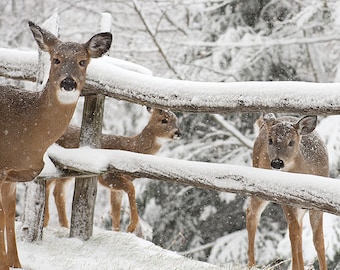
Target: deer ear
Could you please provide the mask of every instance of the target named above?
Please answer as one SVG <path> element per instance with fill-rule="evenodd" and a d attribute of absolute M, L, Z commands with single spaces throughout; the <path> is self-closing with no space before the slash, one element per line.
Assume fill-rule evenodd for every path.
<path fill-rule="evenodd" d="M 274 121 L 276 120 L 276 116 L 272 113 L 268 113 L 263 116 L 258 120 L 259 122 L 259 126 L 262 126 L 264 124 L 268 127 L 273 125 Z"/>
<path fill-rule="evenodd" d="M 89 54 L 92 58 L 96 58 L 100 57 L 107 52 L 110 48 L 112 41 L 112 34 L 108 32 L 103 32 L 105 33 L 100 33 L 93 36 L 85 45 Z"/>
<path fill-rule="evenodd" d="M 49 52 L 49 47 L 54 45 L 58 42 L 58 38 L 48 31 L 43 29 L 34 23 L 30 21 L 28 23 L 30 28 L 37 43 L 39 47 L 42 51 Z"/>
<path fill-rule="evenodd" d="M 316 128 L 317 120 L 317 116 L 306 116 L 302 118 L 294 125 L 300 135 L 306 135 L 310 133 Z"/>

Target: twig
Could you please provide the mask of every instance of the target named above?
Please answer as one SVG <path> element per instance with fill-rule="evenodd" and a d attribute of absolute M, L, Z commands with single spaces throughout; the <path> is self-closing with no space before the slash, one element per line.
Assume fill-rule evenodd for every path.
<path fill-rule="evenodd" d="M 175 69 L 168 59 L 161 45 L 156 38 L 154 33 L 153 33 L 149 24 L 142 13 L 142 11 L 137 0 L 133 0 L 134 8 L 137 13 L 138 14 L 148 33 L 151 37 L 154 43 L 158 49 L 164 60 L 169 69 L 171 70 L 178 79 L 183 79 L 182 77 Z"/>
<path fill-rule="evenodd" d="M 224 48 L 243 48 L 262 47 L 267 48 L 275 46 L 285 46 L 305 44 L 312 44 L 329 42 L 336 41 L 340 41 L 340 35 L 331 35 L 333 36 L 328 36 L 312 38 L 308 38 L 274 39 L 269 39 L 260 41 L 248 42 L 222 42 L 224 43 L 218 42 L 205 42 L 195 41 L 187 42 L 189 41 L 180 42 L 180 41 L 175 44 L 179 45 L 194 47 L 201 47 Z"/>
<path fill-rule="evenodd" d="M 224 119 L 221 115 L 217 114 L 213 114 L 213 116 L 218 123 L 236 138 L 245 146 L 250 149 L 254 148 L 253 147 L 253 142 L 247 138 L 233 126 Z"/>
<path fill-rule="evenodd" d="M 178 254 L 183 256 L 195 253 L 200 251 L 203 250 L 213 247 L 216 243 L 216 241 L 213 242 L 209 243 L 208 243 L 204 245 L 202 245 L 198 247 L 196 247 L 192 249 L 182 252 L 178 252 Z"/>
<path fill-rule="evenodd" d="M 175 238 L 166 249 L 170 250 L 169 249 L 179 240 L 177 239 L 182 239 L 182 243 L 183 242 L 186 240 L 184 235 L 180 232 L 179 232 Z"/>

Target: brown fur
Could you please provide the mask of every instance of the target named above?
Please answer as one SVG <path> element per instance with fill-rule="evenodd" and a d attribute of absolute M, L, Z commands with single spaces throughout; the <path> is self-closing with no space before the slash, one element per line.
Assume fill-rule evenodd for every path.
<path fill-rule="evenodd" d="M 305 117 L 300 119 L 291 117 L 276 118 L 268 115 L 256 121 L 261 131 L 255 141 L 253 151 L 253 166 L 258 168 L 271 169 L 276 168 L 288 172 L 311 174 L 327 177 L 329 173 L 328 162 L 328 156 L 326 147 L 318 135 L 314 130 L 316 125 L 316 117 Z M 302 220 L 306 210 L 287 205 L 282 205 L 288 225 L 291 244 L 292 258 L 292 269 L 297 270 L 304 270 L 304 265 L 302 251 Z M 251 197 L 249 206 L 247 211 L 248 251 L 248 264 L 249 268 L 255 266 L 254 243 L 256 230 L 262 212 L 265 208 L 268 202 L 256 197 Z M 321 270 L 326 270 L 327 267 L 325 255 L 322 218 L 324 213 L 314 210 L 309 210 L 310 220 L 313 232 L 314 245 L 316 249 Z"/>
<path fill-rule="evenodd" d="M 91 57 L 99 57 L 109 49 L 112 38 L 111 33 L 104 33 L 96 35 L 88 42 L 84 44 L 69 42 L 65 43 L 57 39 L 54 35 L 31 22 L 28 23 L 36 41 L 41 49 L 49 53 L 51 58 L 51 67 L 47 83 L 42 92 L 31 92 L 9 86 L 0 86 L 0 153 L 0 191 L 1 196 L 0 201 L 0 270 L 7 270 L 11 267 L 21 268 L 17 251 L 14 227 L 16 182 L 25 181 L 30 181 L 38 175 L 44 166 L 43 156 L 48 147 L 58 139 L 66 129 L 73 114 L 79 94 L 85 83 L 86 69 Z M 65 100 L 61 101 L 60 92 L 67 98 L 72 93 L 72 101 Z M 105 48 L 100 54 L 92 43 L 102 44 L 98 47 Z M 66 77 L 71 84 L 65 84 Z M 60 91 L 62 87 L 69 90 Z M 6 230 L 6 242 L 4 234 Z"/>
<path fill-rule="evenodd" d="M 100 139 L 101 143 L 101 148 L 106 149 L 124 150 L 133 152 L 153 155 L 157 153 L 161 147 L 161 140 L 171 140 L 180 135 L 176 116 L 171 112 L 158 109 L 150 109 L 151 115 L 150 120 L 140 134 L 130 137 L 118 136 L 107 134 L 103 134 Z M 138 224 L 138 214 L 135 196 L 135 190 L 132 182 L 134 178 L 124 174 L 112 173 L 108 173 L 98 178 L 99 182 L 111 190 L 111 206 L 112 224 L 113 230 L 120 231 L 120 214 L 121 208 L 122 190 L 128 194 L 131 215 L 130 224 L 127 230 L 129 232 L 133 232 Z M 61 226 L 68 227 L 68 221 L 65 208 L 65 195 L 64 186 L 67 184 L 65 180 L 58 179 L 53 181 L 48 181 L 47 186 L 45 213 L 45 220 L 44 225 L 47 226 L 49 218 L 48 207 L 48 198 L 51 185 L 55 183 L 54 195 Z M 72 126 L 70 126 L 65 133 L 56 143 L 66 148 L 75 148 L 79 147 L 80 128 Z"/>

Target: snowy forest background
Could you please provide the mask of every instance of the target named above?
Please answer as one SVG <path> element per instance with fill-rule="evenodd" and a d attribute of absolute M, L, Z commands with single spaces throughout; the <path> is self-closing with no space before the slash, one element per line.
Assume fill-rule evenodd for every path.
<path fill-rule="evenodd" d="M 337 68 L 340 51 L 340 3 L 335 0 L 279 0 L 182 0 L 147 0 L 117 1 L 111 0 L 81 1 L 1 0 L 0 5 L 1 11 L 0 20 L 0 47 L 38 49 L 27 26 L 27 19 L 41 24 L 58 9 L 60 17 L 60 36 L 62 40 L 73 40 L 86 41 L 96 30 L 101 12 L 109 12 L 113 18 L 112 31 L 114 35 L 114 41 L 110 51 L 110 56 L 137 63 L 150 69 L 155 76 L 166 78 L 219 82 L 288 80 L 318 82 L 333 82 L 340 79 L 337 75 Z M 196 259 L 220 265 L 231 262 L 243 265 L 246 261 L 247 240 L 245 226 L 245 211 L 247 199 L 242 196 L 205 190 L 146 179 L 139 179 L 134 182 L 137 190 L 139 214 L 144 221 L 153 228 L 152 241 L 162 247 L 184 253 Z M 181 159 L 251 166 L 251 149 L 212 114 L 177 113 L 183 137 L 180 141 L 166 143 L 159 155 Z M 286 224 L 280 206 L 271 204 L 263 214 L 257 240 L 258 264 L 267 265 L 278 259 L 286 260 L 290 258 L 289 242 L 286 236 Z M 132 135 L 138 133 L 148 121 L 148 114 L 142 106 L 106 98 L 104 132 L 123 135 Z M 319 131 L 329 147 L 332 177 L 338 177 L 338 160 L 340 144 L 340 120 L 338 116 L 320 117 Z M 330 215 L 325 215 L 325 235 L 329 269 L 334 269 L 340 260 L 340 218 Z M 225 114 L 224 118 L 250 140 L 255 138 L 253 124 L 261 112 L 242 114 Z M 97 198 L 95 226 L 110 230 L 109 195 L 106 189 L 100 187 Z M 316 259 L 311 241 L 304 245 L 305 258 L 313 263 Z M 18 215 L 22 209 L 23 186 L 19 186 L 18 199 Z M 72 123 L 81 124 L 81 103 Z M 125 203 L 123 218 L 124 228 L 128 222 L 128 204 Z M 305 221 L 305 240 L 310 241 L 309 223 Z M 70 186 L 68 205 L 71 209 L 72 186 Z M 51 220 L 51 226 L 57 226 L 57 217 Z M 13 85 L 17 81 L 5 80 Z"/>

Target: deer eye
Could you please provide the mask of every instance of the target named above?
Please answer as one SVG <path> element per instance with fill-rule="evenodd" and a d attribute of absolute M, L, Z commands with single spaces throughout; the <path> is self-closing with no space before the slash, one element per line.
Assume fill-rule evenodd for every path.
<path fill-rule="evenodd" d="M 56 64 L 60 64 L 60 60 L 57 58 L 53 58 L 53 63 Z"/>
<path fill-rule="evenodd" d="M 268 140 L 268 144 L 271 145 L 273 144 L 273 140 L 271 138 Z"/>
<path fill-rule="evenodd" d="M 163 120 L 162 118 L 162 122 L 161 120 L 162 124 L 167 124 L 168 122 L 168 120 L 164 118 Z"/>
<path fill-rule="evenodd" d="M 86 60 L 81 60 L 80 62 L 79 60 L 79 65 L 83 67 L 86 65 Z"/>
<path fill-rule="evenodd" d="M 291 140 L 288 144 L 289 147 L 293 147 L 295 145 L 295 141 Z"/>

